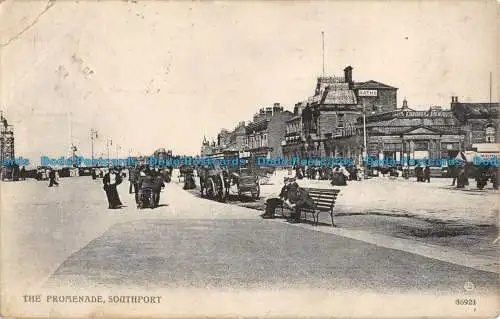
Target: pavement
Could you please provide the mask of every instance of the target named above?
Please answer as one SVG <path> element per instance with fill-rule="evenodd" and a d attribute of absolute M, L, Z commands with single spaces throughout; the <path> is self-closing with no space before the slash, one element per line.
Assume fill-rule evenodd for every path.
<path fill-rule="evenodd" d="M 105 233 L 68 258 L 52 275 L 47 285 L 85 287 L 143 286 L 153 289 L 161 288 L 254 289 L 332 289 L 338 291 L 359 291 L 384 293 L 463 291 L 465 282 L 473 282 L 477 293 L 494 292 L 500 281 L 497 274 L 473 269 L 407 252 L 348 238 L 341 235 L 316 231 L 283 223 L 264 220 L 216 220 L 146 220 L 129 222 L 113 226 Z"/>

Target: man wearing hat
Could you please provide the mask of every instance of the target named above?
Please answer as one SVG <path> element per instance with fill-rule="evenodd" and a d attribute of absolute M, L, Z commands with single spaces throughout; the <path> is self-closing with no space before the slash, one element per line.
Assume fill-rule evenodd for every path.
<path fill-rule="evenodd" d="M 295 211 L 291 216 L 289 222 L 294 223 L 300 223 L 301 211 L 303 208 L 307 208 L 312 209 L 317 207 L 313 200 L 310 196 L 308 192 L 297 184 L 296 182 L 292 182 L 287 189 L 287 198 L 288 206 Z"/>
<path fill-rule="evenodd" d="M 283 205 L 288 198 L 288 192 L 291 184 L 295 182 L 296 178 L 291 178 L 285 177 L 284 179 L 284 183 L 285 183 L 280 192 L 278 196 L 279 197 L 271 197 L 266 200 L 266 208 L 265 213 L 261 216 L 264 218 L 275 218 L 275 211 L 277 207 Z"/>

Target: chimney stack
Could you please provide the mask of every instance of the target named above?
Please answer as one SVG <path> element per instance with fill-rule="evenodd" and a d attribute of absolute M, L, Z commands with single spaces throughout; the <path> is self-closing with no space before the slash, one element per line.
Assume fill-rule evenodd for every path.
<path fill-rule="evenodd" d="M 351 66 L 347 66 L 344 70 L 344 76 L 345 82 L 349 84 L 349 88 L 352 89 L 353 80 L 352 79 L 352 72 L 353 68 Z"/>
<path fill-rule="evenodd" d="M 271 117 L 273 113 L 273 108 L 271 107 L 266 107 L 265 112 L 266 117 Z"/>
<path fill-rule="evenodd" d="M 280 103 L 274 103 L 273 108 L 273 114 L 277 114 L 282 112 L 283 111 L 283 107 L 280 106 Z"/>

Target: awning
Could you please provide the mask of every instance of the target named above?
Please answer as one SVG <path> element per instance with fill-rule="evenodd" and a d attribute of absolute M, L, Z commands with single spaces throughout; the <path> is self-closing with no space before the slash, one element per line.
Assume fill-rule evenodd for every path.
<path fill-rule="evenodd" d="M 476 144 L 473 144 L 472 147 L 476 149 L 478 153 L 500 153 L 500 144 L 496 143 L 480 143 Z"/>
<path fill-rule="evenodd" d="M 490 153 L 485 152 L 465 151 L 461 151 L 463 152 L 459 152 L 459 153 L 456 157 L 457 160 L 461 160 L 470 163 L 478 163 L 485 160 L 500 159 L 500 152 L 494 153 L 496 152 L 488 152 Z"/>

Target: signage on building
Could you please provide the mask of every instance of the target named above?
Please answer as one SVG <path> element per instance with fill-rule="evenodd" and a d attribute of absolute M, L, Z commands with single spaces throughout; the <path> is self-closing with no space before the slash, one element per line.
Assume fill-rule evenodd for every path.
<path fill-rule="evenodd" d="M 377 96 L 377 90 L 359 90 L 358 92 L 358 96 L 364 97 Z"/>
<path fill-rule="evenodd" d="M 250 152 L 246 151 L 242 151 L 244 152 L 240 152 L 240 157 L 243 158 L 247 158 L 251 156 Z"/>

